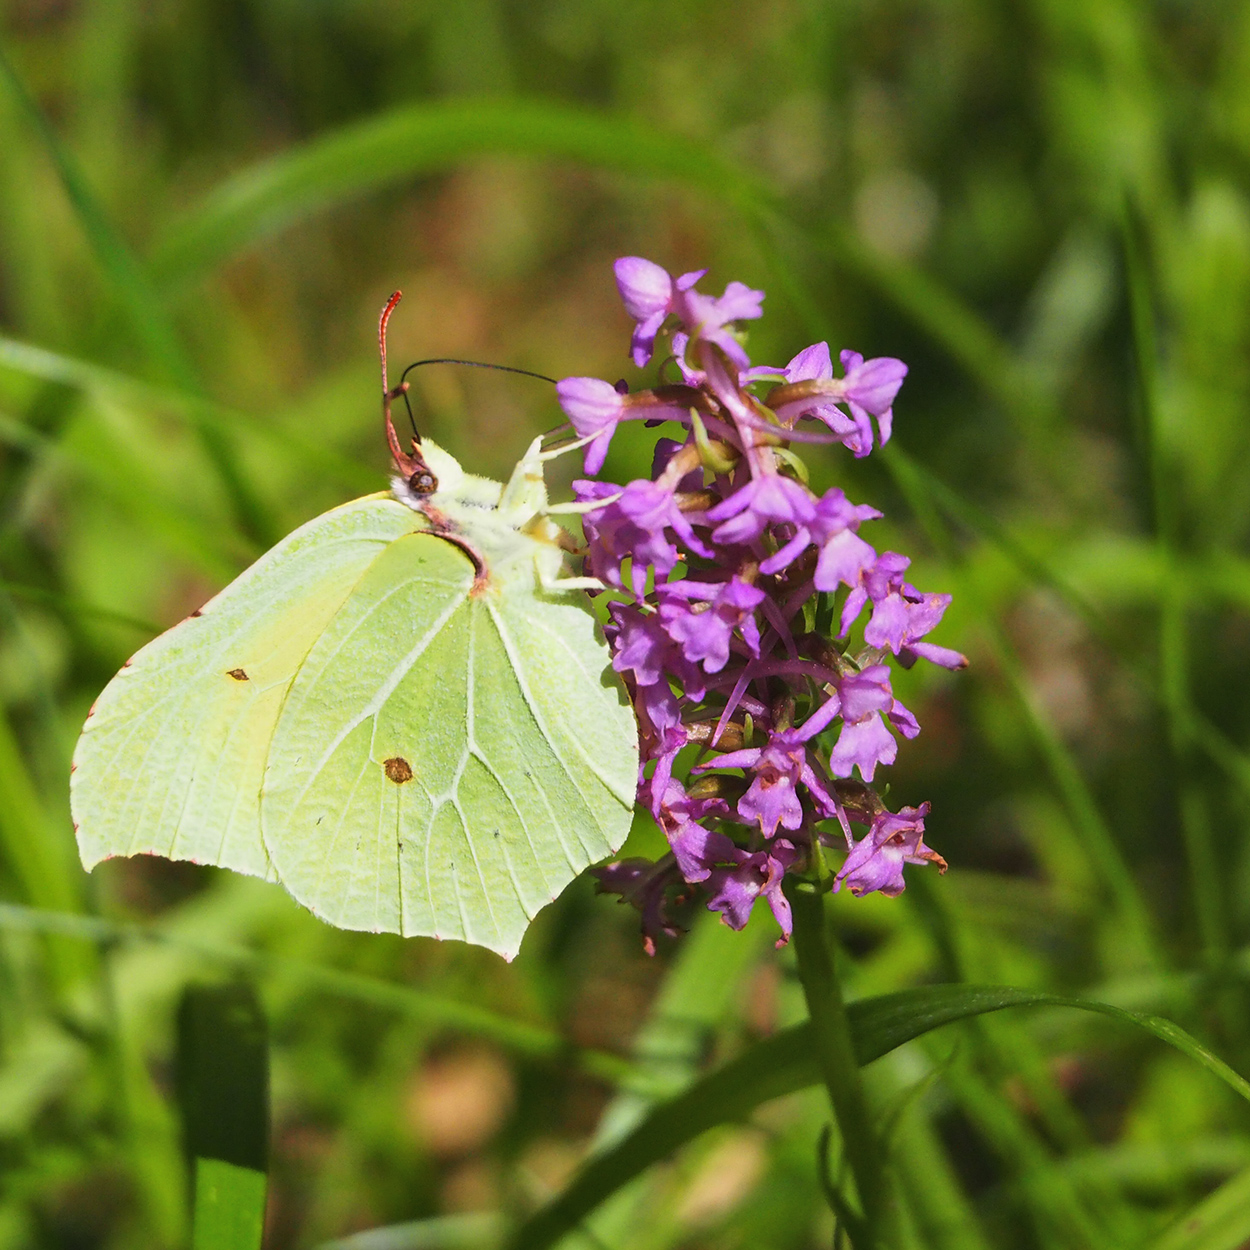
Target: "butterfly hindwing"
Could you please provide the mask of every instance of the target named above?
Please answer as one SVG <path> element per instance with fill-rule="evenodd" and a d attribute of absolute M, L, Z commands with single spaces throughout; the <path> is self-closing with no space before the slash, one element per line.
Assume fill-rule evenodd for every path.
<path fill-rule="evenodd" d="M 266 844 L 285 886 L 315 913 L 340 927 L 402 932 L 398 823 L 405 808 L 428 809 L 427 795 L 455 768 L 461 753 L 465 720 L 463 681 L 467 633 L 459 626 L 474 579 L 473 562 L 452 543 L 427 535 L 415 535 L 394 544 L 370 571 L 312 649 L 291 692 L 274 739 L 264 786 L 262 822 Z M 399 684 L 416 684 L 409 729 L 399 742 L 385 738 L 382 714 Z"/>
<path fill-rule="evenodd" d="M 461 938 L 513 956 L 532 917 L 585 867 L 617 849 L 628 831 L 636 774 L 633 719 L 616 679 L 605 675 L 604 646 L 589 610 L 571 596 L 538 594 L 532 562 L 518 561 L 509 574 L 476 583 L 472 562 L 455 545 L 427 534 L 399 540 L 370 571 L 313 649 L 293 687 L 275 735 L 261 812 L 266 844 L 283 883 L 305 906 L 342 927 Z"/>

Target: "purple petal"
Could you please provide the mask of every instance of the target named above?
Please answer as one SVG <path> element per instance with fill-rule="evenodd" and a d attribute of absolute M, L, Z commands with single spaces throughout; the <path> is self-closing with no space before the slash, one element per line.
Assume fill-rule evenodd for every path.
<path fill-rule="evenodd" d="M 846 374 L 844 381 L 845 393 L 848 399 L 878 417 L 890 409 L 908 371 L 907 365 L 899 359 L 884 357 L 864 361 L 854 353 L 843 352 L 842 359 Z M 856 363 L 848 366 L 847 356 L 856 356 Z M 883 433 L 883 443 L 887 436 Z"/>
<path fill-rule="evenodd" d="M 871 618 L 865 629 L 865 639 L 871 647 L 887 647 L 897 655 L 909 635 L 909 615 L 908 606 L 899 594 L 890 594 L 875 604 Z"/>
<path fill-rule="evenodd" d="M 762 889 L 761 873 L 753 865 L 748 864 L 735 869 L 715 869 L 710 875 L 708 909 L 722 913 L 726 924 L 732 929 L 741 930 L 749 920 L 751 911 Z"/>
<path fill-rule="evenodd" d="M 810 493 L 799 483 L 776 472 L 770 472 L 754 478 L 728 499 L 708 511 L 708 521 L 723 522 L 713 533 L 713 541 L 732 545 L 750 541 L 761 534 L 768 525 L 774 523 L 792 523 L 800 526 L 809 524 L 815 517 L 815 506 Z"/>
<path fill-rule="evenodd" d="M 899 700 L 895 700 L 886 715 L 892 726 L 906 738 L 911 739 L 915 738 L 920 732 L 920 727 L 914 715 Z"/>
<path fill-rule="evenodd" d="M 968 662 L 967 657 L 956 651 L 926 642 L 912 642 L 906 649 L 942 667 L 953 670 L 961 669 L 967 666 Z"/>
<path fill-rule="evenodd" d="M 801 526 L 793 538 L 760 565 L 760 572 L 766 575 L 772 575 L 785 569 L 804 552 L 811 542 L 811 535 L 807 527 Z"/>
<path fill-rule="evenodd" d="M 764 748 L 745 748 L 734 752 L 727 752 L 701 764 L 696 765 L 692 771 L 700 772 L 715 768 L 743 769 L 756 767 Z"/>
<path fill-rule="evenodd" d="M 592 377 L 569 377 L 556 382 L 557 398 L 579 436 L 594 434 L 620 421 L 624 406 L 624 397 L 608 382 Z"/>
<path fill-rule="evenodd" d="M 897 592 L 891 592 L 876 603 L 871 619 L 865 629 L 865 641 L 872 647 L 888 647 L 897 655 L 904 646 L 909 646 L 936 627 L 952 597 L 947 594 L 929 594 L 920 597 L 918 601 L 909 601 Z"/>
<path fill-rule="evenodd" d="M 654 341 L 666 317 L 666 312 L 661 311 L 656 313 L 637 324 L 631 338 L 630 356 L 636 367 L 642 368 L 649 362 L 654 350 Z"/>
<path fill-rule="evenodd" d="M 619 292 L 627 312 L 635 321 L 644 322 L 659 314 L 662 318 L 669 310 L 673 292 L 673 282 L 668 272 L 659 265 L 639 257 L 623 257 L 614 262 L 614 271 Z"/>
<path fill-rule="evenodd" d="M 667 602 L 660 606 L 660 619 L 669 636 L 681 649 L 686 658 L 693 663 L 703 663 L 706 673 L 719 672 L 728 662 L 733 625 L 711 611 L 693 612 L 688 604 Z"/>
<path fill-rule="evenodd" d="M 876 550 L 850 530 L 843 530 L 829 539 L 822 547 L 814 575 L 814 583 L 817 590 L 832 592 L 842 585 L 852 588 L 852 596 L 848 599 L 846 607 L 849 611 L 853 599 L 862 595 L 849 619 L 845 610 L 842 619 L 842 633 L 845 634 L 867 600 L 867 592 L 859 587 L 862 574 L 874 564 L 877 558 Z"/>
<path fill-rule="evenodd" d="M 685 821 L 667 838 L 682 875 L 687 882 L 694 883 L 706 880 L 717 863 L 732 859 L 736 848 L 732 840 L 723 834 L 709 830 L 694 822 Z"/>
<path fill-rule="evenodd" d="M 727 286 L 723 295 L 715 301 L 722 324 L 732 321 L 759 318 L 762 314 L 762 304 L 765 294 L 762 290 L 755 290 L 738 281 L 731 281 Z"/>
<path fill-rule="evenodd" d="M 867 590 L 860 586 L 854 586 L 843 607 L 840 620 L 840 637 L 844 637 L 848 633 L 851 626 L 859 616 L 868 600 Z M 826 585 L 822 585 L 818 579 L 815 583 L 818 589 L 835 590 L 839 580 L 835 578 Z"/>
<path fill-rule="evenodd" d="M 799 829 L 803 819 L 802 806 L 796 791 L 794 777 L 769 771 L 757 773 L 746 793 L 737 803 L 739 816 L 748 822 L 758 822 L 765 837 L 772 837 L 779 825 L 789 830 Z"/>
<path fill-rule="evenodd" d="M 806 348 L 791 359 L 784 370 L 788 383 L 810 380 L 827 380 L 832 378 L 832 364 L 828 343 L 822 341 Z"/>
<path fill-rule="evenodd" d="M 947 867 L 945 859 L 923 843 L 924 823 L 930 805 L 926 802 L 918 808 L 905 807 L 898 813 L 882 812 L 874 817 L 869 833 L 853 848 L 835 880 L 834 891 L 844 884 L 856 895 L 877 891 L 893 897 L 904 889 L 903 868 L 906 863 L 918 864 L 933 863 L 943 874 Z"/>
<path fill-rule="evenodd" d="M 897 755 L 897 743 L 886 727 L 879 714 L 873 714 L 860 722 L 844 724 L 838 741 L 830 756 L 830 770 L 835 777 L 848 778 L 852 776 L 854 767 L 858 766 L 863 781 L 872 782 L 877 764 L 893 764 Z"/>
<path fill-rule="evenodd" d="M 600 379 L 587 377 L 570 377 L 557 382 L 557 397 L 579 437 L 598 435 L 587 447 L 584 460 L 584 472 L 595 474 L 602 468 L 615 429 L 624 414 L 624 397 L 610 384 Z"/>
<path fill-rule="evenodd" d="M 839 682 L 838 691 L 841 702 L 841 714 L 848 723 L 858 722 L 876 713 L 887 711 L 894 702 L 888 666 L 874 664 L 858 673 L 846 676 Z"/>

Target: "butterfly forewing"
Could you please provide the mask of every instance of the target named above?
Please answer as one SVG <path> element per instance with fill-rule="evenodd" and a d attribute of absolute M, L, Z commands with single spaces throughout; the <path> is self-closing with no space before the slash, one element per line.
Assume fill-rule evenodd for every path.
<path fill-rule="evenodd" d="M 386 496 L 357 500 L 316 518 L 283 540 L 200 611 L 142 648 L 105 689 L 93 708 L 75 752 L 71 797 L 81 856 L 88 869 L 104 858 L 145 853 L 214 864 L 259 876 L 273 875 L 261 837 L 259 807 L 262 772 L 283 700 L 302 661 L 370 565 L 400 536 L 425 526 L 424 519 Z"/>

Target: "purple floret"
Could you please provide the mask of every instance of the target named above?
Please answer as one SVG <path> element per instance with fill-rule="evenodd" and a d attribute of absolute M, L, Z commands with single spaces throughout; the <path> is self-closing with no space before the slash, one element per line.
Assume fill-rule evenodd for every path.
<path fill-rule="evenodd" d="M 735 576 L 726 583 L 713 584 L 697 582 L 686 579 L 663 584 L 656 589 L 660 598 L 659 619 L 668 636 L 680 647 L 687 660 L 702 664 L 708 674 L 720 672 L 729 661 L 731 643 L 736 631 L 743 647 L 752 655 L 759 655 L 760 633 L 753 613 L 767 597 L 765 592 Z"/>
<path fill-rule="evenodd" d="M 757 898 L 765 897 L 783 934 L 777 946 L 785 945 L 792 931 L 791 907 L 782 890 L 782 883 L 786 872 L 798 859 L 798 851 L 790 841 L 778 838 L 767 849 L 752 853 L 739 849 L 735 851 L 734 866 L 715 869 L 710 876 L 708 909 L 722 913 L 725 921 L 731 928 L 739 930 L 745 927 Z"/>
<path fill-rule="evenodd" d="M 877 891 L 892 898 L 904 890 L 903 869 L 905 864 L 935 864 L 943 874 L 947 867 L 945 859 L 923 843 L 924 822 L 931 806 L 926 801 L 919 808 L 903 807 L 898 814 L 883 811 L 875 818 L 867 835 L 854 846 L 836 877 L 833 888 L 836 892 L 843 884 L 856 896 Z"/>

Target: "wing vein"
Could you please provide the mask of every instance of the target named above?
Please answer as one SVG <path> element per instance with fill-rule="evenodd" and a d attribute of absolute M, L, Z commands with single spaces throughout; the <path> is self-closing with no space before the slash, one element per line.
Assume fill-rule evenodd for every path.
<path fill-rule="evenodd" d="M 562 754 L 530 690 L 511 639 L 493 605 L 487 605 L 491 619 L 511 664 L 519 687 L 537 727 L 547 743 L 554 758 L 583 802 L 590 819 L 595 825 L 605 843 L 608 839 L 592 803 Z M 586 844 L 579 829 L 575 827 L 574 831 L 589 863 L 598 857 Z M 597 769 L 592 769 L 601 782 Z"/>
<path fill-rule="evenodd" d="M 463 597 L 458 600 L 453 599 L 451 606 L 439 616 L 418 642 L 394 668 L 357 716 L 349 721 L 334 737 L 309 772 L 304 786 L 291 804 L 291 810 L 296 810 L 313 784 L 346 738 L 367 719 L 376 716 L 404 676 L 413 666 L 464 602 Z M 387 601 L 417 579 L 413 578 L 401 583 L 370 605 L 359 621 L 354 624 L 323 665 L 323 673 L 346 644 Z"/>
<path fill-rule="evenodd" d="M 503 939 L 503 931 L 499 923 L 474 842 L 473 831 L 464 810 L 460 807 L 459 790 L 465 767 L 473 752 L 473 746 L 476 638 L 475 622 L 470 612 L 468 624 L 468 640 L 465 677 L 466 687 L 466 748 L 452 786 L 452 802 L 461 819 L 465 832 L 465 837 L 482 889 L 483 898 L 497 937 Z M 509 876 L 514 892 L 520 893 L 510 871 Z"/>
<path fill-rule="evenodd" d="M 598 680 L 598 674 L 587 674 L 579 656 L 568 645 L 566 640 L 558 633 L 551 631 L 540 618 L 531 618 L 531 624 L 541 632 L 579 667 L 589 680 Z M 632 808 L 634 804 L 634 797 L 631 793 L 627 799 L 618 794 L 613 784 L 602 772 L 598 764 L 585 751 L 575 736 L 570 739 L 575 749 L 596 777 L 610 793 L 625 805 Z"/>

